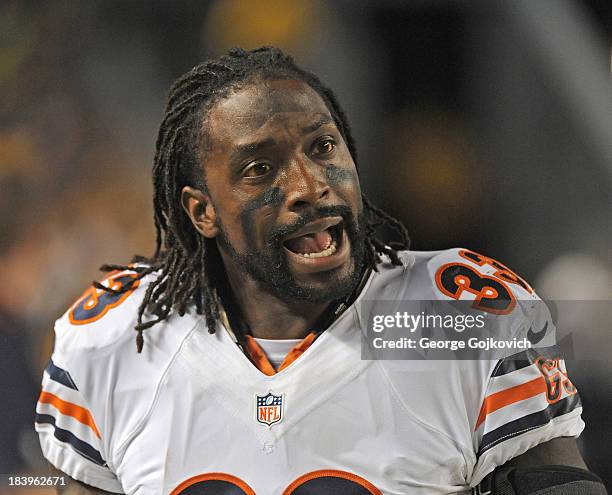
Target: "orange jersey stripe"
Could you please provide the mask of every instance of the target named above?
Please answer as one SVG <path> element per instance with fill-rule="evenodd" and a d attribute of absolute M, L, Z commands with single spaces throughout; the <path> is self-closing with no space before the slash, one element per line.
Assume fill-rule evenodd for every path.
<path fill-rule="evenodd" d="M 486 397 L 481 408 L 479 416 L 476 423 L 475 430 L 480 426 L 485 419 L 487 415 L 501 408 L 516 402 L 532 397 L 541 393 L 546 393 L 546 383 L 544 377 L 538 377 L 528 382 L 497 392 Z"/>
<path fill-rule="evenodd" d="M 60 412 L 65 415 L 72 417 L 81 423 L 91 428 L 99 439 L 101 437 L 100 433 L 90 412 L 86 409 L 73 403 L 64 401 L 57 396 L 43 390 L 40 395 L 39 402 L 51 404 L 53 406 Z"/>
<path fill-rule="evenodd" d="M 277 371 L 270 362 L 267 356 L 253 337 L 247 334 L 246 339 L 246 350 L 254 365 L 263 373 L 268 376 L 271 376 L 277 373 Z M 316 338 L 316 333 L 310 333 L 299 343 L 290 350 L 277 370 L 281 371 L 292 363 L 309 348 Z"/>
<path fill-rule="evenodd" d="M 246 350 L 251 360 L 256 367 L 263 373 L 268 376 L 276 375 L 276 371 L 263 351 L 259 345 L 252 336 L 246 334 Z"/>
<path fill-rule="evenodd" d="M 314 341 L 316 337 L 316 333 L 310 333 L 298 344 L 291 349 L 284 359 L 279 368 L 278 371 L 281 371 L 292 363 L 307 350 Z"/>

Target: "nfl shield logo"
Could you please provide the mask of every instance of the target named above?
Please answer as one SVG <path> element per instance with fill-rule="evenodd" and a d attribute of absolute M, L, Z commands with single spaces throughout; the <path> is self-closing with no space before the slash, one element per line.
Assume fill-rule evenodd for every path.
<path fill-rule="evenodd" d="M 263 395 L 256 394 L 256 421 L 269 427 L 281 421 L 283 416 L 283 395 L 276 395 L 271 392 L 267 393 L 269 394 Z"/>

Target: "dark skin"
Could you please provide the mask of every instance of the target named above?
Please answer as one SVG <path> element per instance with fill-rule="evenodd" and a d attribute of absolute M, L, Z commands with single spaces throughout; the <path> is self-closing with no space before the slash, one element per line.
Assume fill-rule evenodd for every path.
<path fill-rule="evenodd" d="M 206 193 L 191 187 L 184 187 L 181 197 L 182 205 L 200 234 L 211 239 L 217 238 L 223 229 L 234 249 L 240 253 L 248 250 L 250 241 L 262 246 L 266 232 L 275 227 L 289 224 L 299 215 L 318 206 L 348 206 L 356 217 L 362 209 L 361 195 L 354 162 L 325 104 L 318 94 L 302 82 L 282 80 L 248 85 L 232 93 L 211 108 L 206 123 L 208 134 L 206 158 L 202 160 L 208 189 Z M 271 339 L 289 339 L 302 338 L 331 301 L 312 303 L 287 299 L 272 293 L 242 270 L 223 243 L 218 244 L 233 295 L 254 336 Z M 557 438 L 540 445 L 509 461 L 507 466 L 527 466 L 564 465 L 587 469 L 574 438 Z M 324 289 L 330 284 L 330 273 L 337 277 L 345 277 L 355 269 L 347 240 L 345 252 L 333 259 L 311 264 L 291 256 L 288 266 L 296 282 Z M 73 480 L 52 467 L 52 474 L 65 477 L 68 486 L 58 489 L 58 493 L 65 495 L 100 494 L 110 493 Z"/>
<path fill-rule="evenodd" d="M 302 215 L 320 207 L 344 206 L 350 208 L 355 218 L 363 209 L 354 161 L 322 98 L 305 83 L 289 80 L 277 80 L 248 85 L 213 106 L 206 121 L 208 150 L 203 164 L 208 193 L 186 186 L 180 199 L 195 228 L 204 236 L 213 239 L 219 237 L 221 225 L 235 250 L 241 254 L 251 247 L 262 248 L 265 236 L 271 229 L 289 225 Z M 231 289 L 253 336 L 271 339 L 302 339 L 332 300 L 314 303 L 287 298 L 264 289 L 258 281 L 244 272 L 222 243 L 218 243 Z M 319 264 L 304 261 L 286 251 L 290 271 L 296 283 L 324 290 L 335 282 L 329 276 L 346 277 L 355 270 L 348 240 L 345 249 Z"/>

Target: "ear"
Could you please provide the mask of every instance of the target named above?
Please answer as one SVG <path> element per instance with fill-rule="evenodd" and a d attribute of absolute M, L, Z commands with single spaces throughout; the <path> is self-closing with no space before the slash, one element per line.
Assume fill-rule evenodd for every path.
<path fill-rule="evenodd" d="M 197 231 L 207 238 L 213 238 L 217 236 L 219 232 L 216 220 L 216 213 L 213 205 L 208 195 L 200 190 L 189 186 L 184 186 L 181 192 L 181 202 L 182 206 L 191 220 Z"/>

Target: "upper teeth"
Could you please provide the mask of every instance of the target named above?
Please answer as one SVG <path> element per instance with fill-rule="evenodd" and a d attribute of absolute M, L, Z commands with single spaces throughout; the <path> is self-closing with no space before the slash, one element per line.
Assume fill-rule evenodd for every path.
<path fill-rule="evenodd" d="M 336 241 L 332 241 L 332 242 L 329 247 L 324 250 L 320 252 L 308 253 L 299 253 L 300 255 L 301 256 L 309 258 L 317 258 L 329 256 L 335 253 L 337 249 L 336 245 Z"/>

